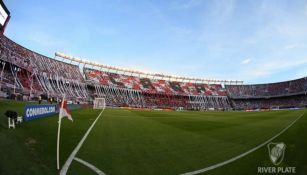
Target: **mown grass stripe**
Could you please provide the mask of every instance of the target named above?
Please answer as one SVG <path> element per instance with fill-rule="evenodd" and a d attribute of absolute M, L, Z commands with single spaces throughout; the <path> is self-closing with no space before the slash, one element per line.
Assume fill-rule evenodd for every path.
<path fill-rule="evenodd" d="M 239 155 L 230 159 L 216 164 L 205 168 L 194 171 L 189 172 L 181 174 L 182 175 L 194 175 L 206 172 L 212 170 L 230 163 L 235 161 L 253 152 L 266 145 L 270 142 L 272 141 L 283 133 L 288 129 L 302 117 L 306 112 L 305 112 L 298 117 L 290 124 L 289 125 L 274 136 L 268 140 L 261 144 L 251 149 L 250 150 Z"/>

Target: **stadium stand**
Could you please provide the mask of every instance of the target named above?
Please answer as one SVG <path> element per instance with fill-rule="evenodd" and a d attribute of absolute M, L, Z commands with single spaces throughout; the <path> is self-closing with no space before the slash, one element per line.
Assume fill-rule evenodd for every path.
<path fill-rule="evenodd" d="M 294 80 L 282 82 L 265 84 L 247 85 L 226 85 L 227 92 L 232 101 L 233 108 L 238 109 L 259 109 L 282 108 L 307 107 L 307 77 L 306 77 Z"/>
<path fill-rule="evenodd" d="M 87 80 L 94 86 L 97 97 L 105 97 L 108 103 L 114 106 L 131 106 L 136 107 L 159 108 L 167 108 L 174 109 L 179 108 L 200 110 L 201 109 L 210 109 L 208 108 L 223 109 L 230 108 L 229 102 L 227 98 L 225 89 L 221 85 L 215 84 L 212 85 L 196 83 L 186 82 L 169 81 L 157 79 L 141 78 L 133 76 L 114 73 L 86 68 L 83 71 Z"/>
<path fill-rule="evenodd" d="M 228 93 L 230 97 L 235 98 L 241 98 L 260 97 L 258 98 L 266 97 L 281 96 L 292 95 L 301 94 L 306 92 L 307 84 L 306 85 L 307 77 L 298 79 L 295 80 L 276 83 L 263 84 L 247 85 L 226 85 L 226 88 Z"/>
<path fill-rule="evenodd" d="M 265 109 L 276 109 L 295 108 L 302 108 L 307 106 L 307 96 L 305 95 L 301 96 L 294 96 L 278 98 L 266 99 L 247 99 L 233 100 L 233 104 L 235 109 L 240 110 L 246 110 Z"/>
<path fill-rule="evenodd" d="M 73 101 L 81 101 L 86 102 L 98 97 L 105 97 L 107 106 L 118 107 L 153 108 L 178 109 L 201 110 L 217 109 L 222 110 L 227 110 L 232 108 L 241 110 L 252 109 L 258 109 L 300 107 L 306 107 L 307 77 L 295 80 L 276 83 L 248 85 L 242 85 L 224 84 L 215 82 L 211 83 L 190 79 L 171 78 L 171 76 L 164 76 L 168 78 L 161 78 L 160 73 L 153 76 L 142 76 L 138 71 L 132 72 L 127 71 L 119 72 L 112 67 L 95 69 L 94 66 L 90 68 L 84 64 L 82 72 L 79 65 L 68 63 L 47 57 L 25 48 L 17 44 L 3 35 L 0 35 L 0 86 L 1 94 L 5 93 L 9 96 L 23 96 L 23 99 L 32 99 L 41 96 L 48 98 L 60 98 L 65 94 L 67 98 Z"/>
<path fill-rule="evenodd" d="M 68 98 L 75 99 L 87 99 L 88 96 L 84 79 L 80 71 L 78 66 L 66 63 L 38 54 L 19 45 L 9 39 L 2 34 L 0 37 L 0 46 L 1 70 L 1 89 L 6 88 L 9 90 L 14 89 L 14 94 L 17 88 L 21 90 L 20 94 L 28 96 L 31 98 L 43 94 L 47 97 L 60 97 L 64 94 L 67 94 Z"/>
<path fill-rule="evenodd" d="M 139 90 L 144 91 L 151 93 L 162 93 L 176 95 L 200 95 L 221 96 L 226 96 L 226 92 L 224 88 L 219 84 L 205 84 L 186 82 L 169 81 L 156 79 L 142 78 L 120 74 L 113 73 L 102 71 L 95 70 L 87 68 L 84 68 L 84 72 L 86 79 L 94 83 L 104 86 L 110 86 L 119 88 L 123 88 Z"/>

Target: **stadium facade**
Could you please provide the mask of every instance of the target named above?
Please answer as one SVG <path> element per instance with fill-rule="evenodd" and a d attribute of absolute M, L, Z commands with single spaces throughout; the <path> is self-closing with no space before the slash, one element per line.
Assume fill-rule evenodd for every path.
<path fill-rule="evenodd" d="M 307 77 L 289 81 L 265 84 L 245 85 L 240 81 L 207 80 L 203 79 L 171 76 L 160 74 L 152 74 L 94 63 L 56 53 L 57 57 L 62 58 L 62 60 L 47 57 L 25 48 L 1 34 L 0 39 L 0 71 L 1 75 L 0 84 L 0 96 L 10 98 L 17 98 L 25 100 L 34 100 L 40 96 L 46 99 L 52 98 L 55 100 L 65 94 L 73 102 L 87 103 L 92 101 L 96 97 L 102 97 L 106 99 L 107 106 L 120 107 L 150 108 L 165 109 L 178 109 L 201 110 L 216 109 L 221 110 L 238 109 L 242 110 L 255 109 L 290 108 L 303 107 L 307 107 Z"/>

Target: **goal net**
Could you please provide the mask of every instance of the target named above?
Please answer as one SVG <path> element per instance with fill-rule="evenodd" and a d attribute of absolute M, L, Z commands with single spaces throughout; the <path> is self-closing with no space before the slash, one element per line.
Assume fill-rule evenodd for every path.
<path fill-rule="evenodd" d="M 95 98 L 94 101 L 93 109 L 105 109 L 106 104 L 105 103 L 105 98 Z"/>

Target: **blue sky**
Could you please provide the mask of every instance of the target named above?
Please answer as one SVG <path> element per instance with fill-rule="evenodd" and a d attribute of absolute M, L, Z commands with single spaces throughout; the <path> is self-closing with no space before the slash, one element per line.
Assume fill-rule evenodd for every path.
<path fill-rule="evenodd" d="M 166 73 L 173 75 L 208 78 L 213 79 L 242 80 L 246 83 L 261 83 L 281 81 L 307 76 L 307 1 L 290 0 L 286 1 L 282 0 L 256 0 L 152 0 L 54 0 L 4 0 L 11 13 L 12 17 L 5 34 L 10 38 L 28 48 L 53 58 L 55 51 L 60 51 L 70 55 L 101 63 L 152 72 Z"/>

